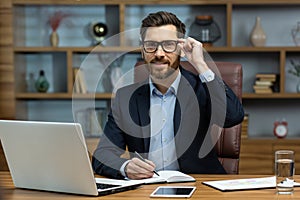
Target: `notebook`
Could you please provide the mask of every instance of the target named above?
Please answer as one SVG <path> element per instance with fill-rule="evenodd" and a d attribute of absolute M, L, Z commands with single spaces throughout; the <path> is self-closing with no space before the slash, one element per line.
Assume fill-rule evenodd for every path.
<path fill-rule="evenodd" d="M 159 176 L 158 176 L 154 174 L 152 178 L 143 179 L 139 180 L 130 180 L 128 181 L 136 182 L 140 182 L 144 184 L 161 183 L 170 183 L 189 182 L 194 182 L 197 180 L 191 176 L 186 174 L 179 171 L 169 170 L 164 170 L 162 171 L 158 171 Z"/>
<path fill-rule="evenodd" d="M 105 195 L 137 188 L 141 184 L 124 180 L 116 180 L 104 178 L 99 178 L 95 179 L 89 158 L 81 126 L 79 123 L 38 122 L 32 121 L 0 120 L 0 138 L 10 171 L 15 187 L 20 188 L 69 193 L 94 196 Z"/>

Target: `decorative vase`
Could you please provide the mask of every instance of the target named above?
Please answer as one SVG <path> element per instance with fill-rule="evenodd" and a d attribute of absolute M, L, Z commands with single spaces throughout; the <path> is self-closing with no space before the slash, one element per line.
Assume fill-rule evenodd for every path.
<path fill-rule="evenodd" d="M 291 32 L 292 37 L 294 42 L 296 46 L 300 46 L 300 22 L 297 22 L 297 26 L 292 29 Z"/>
<path fill-rule="evenodd" d="M 252 45 L 255 46 L 264 46 L 266 42 L 266 35 L 261 25 L 261 21 L 260 17 L 256 17 L 256 21 L 255 26 L 254 26 L 250 36 L 250 40 Z"/>
<path fill-rule="evenodd" d="M 47 91 L 49 88 L 49 83 L 45 75 L 44 70 L 40 70 L 39 76 L 35 83 L 36 90 L 39 92 L 47 92 Z"/>
<path fill-rule="evenodd" d="M 212 16 L 208 15 L 198 15 L 193 22 L 190 27 L 189 36 L 190 36 L 198 40 L 202 43 L 203 43 L 204 48 L 206 46 L 212 46 L 213 42 L 217 41 L 221 36 L 221 32 L 219 27 L 215 21 L 214 21 Z"/>
<path fill-rule="evenodd" d="M 28 76 L 26 81 L 27 85 L 27 92 L 36 92 L 35 84 L 35 80 L 36 81 L 34 77 L 34 73 L 29 73 L 29 76 Z"/>
<path fill-rule="evenodd" d="M 50 42 L 51 46 L 56 47 L 58 46 L 59 41 L 59 37 L 56 31 L 53 31 L 50 35 Z"/>

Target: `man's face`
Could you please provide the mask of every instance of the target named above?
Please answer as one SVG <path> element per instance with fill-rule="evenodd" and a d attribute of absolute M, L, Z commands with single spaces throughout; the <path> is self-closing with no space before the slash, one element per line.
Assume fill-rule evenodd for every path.
<path fill-rule="evenodd" d="M 180 51 L 176 44 L 178 39 L 175 25 L 165 25 L 158 27 L 149 27 L 146 32 L 144 42 L 150 41 L 157 42 L 168 41 L 172 42 L 165 42 L 157 46 L 157 50 L 151 53 L 145 51 L 143 47 L 143 51 L 145 62 L 148 64 L 150 72 L 153 77 L 157 79 L 164 79 L 168 77 L 176 71 L 178 74 L 179 68 L 178 70 L 180 59 L 179 53 Z M 173 52 L 168 52 L 168 48 L 172 49 L 174 45 L 174 41 L 176 41 L 175 47 Z"/>

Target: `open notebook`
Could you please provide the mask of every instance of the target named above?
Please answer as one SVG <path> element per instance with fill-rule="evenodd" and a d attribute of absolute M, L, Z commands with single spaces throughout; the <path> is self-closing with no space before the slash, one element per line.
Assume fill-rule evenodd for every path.
<path fill-rule="evenodd" d="M 152 178 L 137 180 L 133 180 L 129 179 L 125 180 L 127 182 L 131 184 L 132 185 L 152 184 L 157 183 L 167 183 L 186 182 L 192 182 L 197 181 L 191 176 L 178 171 L 168 170 L 164 170 L 166 171 L 158 171 L 158 174 L 161 176 L 158 176 L 154 174 Z M 116 184 L 121 181 L 117 179 L 109 179 L 112 184 Z M 102 180 L 107 180 L 107 178 L 96 178 L 97 183 L 98 182 Z"/>
<path fill-rule="evenodd" d="M 128 180 L 131 182 L 139 182 L 143 184 L 162 183 L 166 183 L 185 182 L 190 182 L 197 181 L 191 176 L 178 171 L 169 170 L 165 170 L 163 171 L 158 171 L 158 174 L 161 176 L 157 176 L 156 174 L 151 178 L 139 180 Z"/>

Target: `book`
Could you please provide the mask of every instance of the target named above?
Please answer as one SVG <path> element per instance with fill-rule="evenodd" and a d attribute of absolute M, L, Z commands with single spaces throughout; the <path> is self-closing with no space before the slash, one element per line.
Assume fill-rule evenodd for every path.
<path fill-rule="evenodd" d="M 179 182 L 190 182 L 197 181 L 192 176 L 185 174 L 179 171 L 169 170 L 166 170 L 162 171 L 158 171 L 158 174 L 161 176 L 154 175 L 152 178 L 144 179 L 144 183 L 151 183 L 164 182 L 168 183 Z"/>
<path fill-rule="evenodd" d="M 271 94 L 274 92 L 270 89 L 255 89 L 255 93 L 258 94 Z"/>
<path fill-rule="evenodd" d="M 194 182 L 197 180 L 191 176 L 178 171 L 172 170 L 163 170 L 165 171 L 160 171 L 156 172 L 161 176 L 158 176 L 154 174 L 152 178 L 143 179 L 137 180 L 128 179 L 128 178 L 124 180 L 107 178 L 95 178 L 96 182 L 100 182 L 103 180 L 109 181 L 111 183 L 109 184 L 114 184 L 119 185 L 119 184 L 124 182 L 125 181 L 130 184 L 149 184 L 164 183 L 168 183 L 187 182 Z"/>
<path fill-rule="evenodd" d="M 270 86 L 264 85 L 253 85 L 253 87 L 256 91 L 257 88 L 258 90 L 263 89 L 271 89 Z"/>
<path fill-rule="evenodd" d="M 74 81 L 73 79 L 74 85 L 74 92 L 79 93 L 83 93 L 83 94 L 87 93 L 87 89 L 85 77 L 83 70 L 79 68 L 75 67 L 73 69 L 73 73 Z"/>
<path fill-rule="evenodd" d="M 256 80 L 255 83 L 255 85 L 260 86 L 272 86 L 273 84 L 273 82 L 271 81 L 266 81 Z"/>
<path fill-rule="evenodd" d="M 270 177 L 255 178 L 235 179 L 227 180 L 211 181 L 207 181 L 201 183 L 222 191 L 232 191 L 243 190 L 260 189 L 275 188 L 276 186 L 276 178 L 277 177 L 274 176 Z M 300 183 L 294 182 L 294 186 L 300 186 Z"/>
<path fill-rule="evenodd" d="M 134 182 L 138 182 L 142 184 L 162 183 L 167 183 L 186 182 L 193 182 L 197 180 L 191 176 L 186 174 L 179 171 L 169 170 L 165 170 L 161 171 L 158 171 L 159 176 L 158 177 L 155 173 L 152 178 L 143 179 L 139 180 L 128 180 Z"/>
<path fill-rule="evenodd" d="M 264 73 L 258 73 L 257 75 L 256 73 L 256 78 L 267 79 L 276 79 L 276 76 L 278 75 L 271 73 L 272 74 Z"/>
<path fill-rule="evenodd" d="M 80 89 L 80 85 L 78 84 L 80 84 L 78 78 L 76 78 L 77 73 L 79 69 L 80 68 L 73 68 L 73 74 L 74 80 L 73 78 L 74 86 L 74 92 L 77 93 L 81 93 Z"/>
<path fill-rule="evenodd" d="M 79 84 L 81 92 L 82 93 L 84 94 L 87 93 L 87 88 L 85 78 L 84 71 L 81 69 L 79 69 L 77 73 Z"/>
<path fill-rule="evenodd" d="M 249 118 L 249 114 L 245 114 L 244 116 L 244 120 L 242 122 L 241 134 L 241 138 L 247 138 L 248 136 L 248 126 Z"/>

